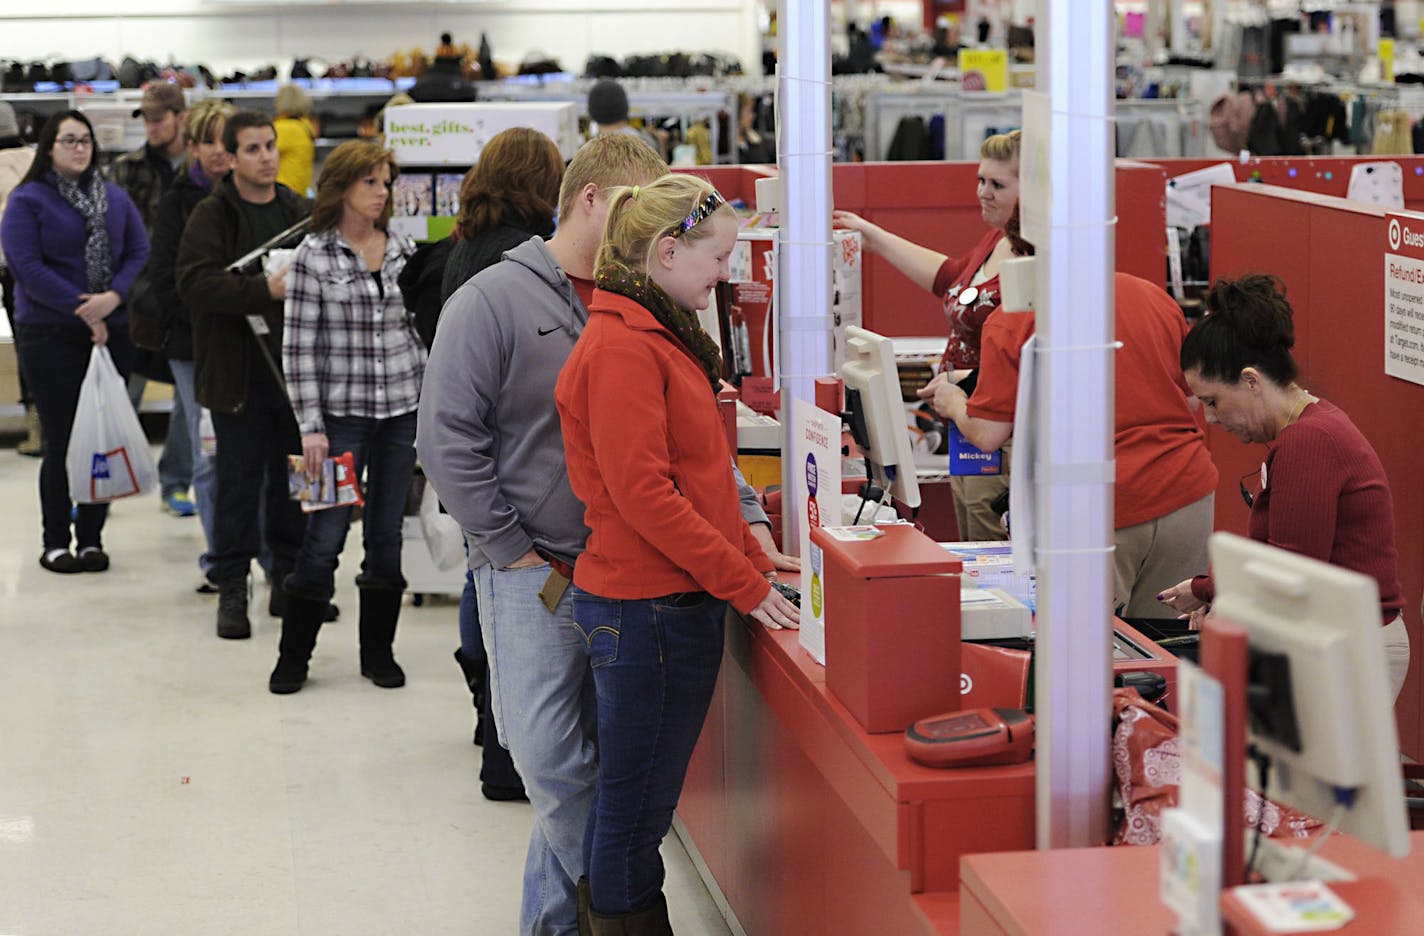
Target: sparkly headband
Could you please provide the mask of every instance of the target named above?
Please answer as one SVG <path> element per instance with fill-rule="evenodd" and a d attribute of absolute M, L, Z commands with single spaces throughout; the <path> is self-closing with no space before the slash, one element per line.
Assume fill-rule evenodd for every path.
<path fill-rule="evenodd" d="M 686 218 L 673 228 L 669 235 L 674 238 L 680 237 L 707 218 L 718 208 L 726 203 L 724 198 L 715 190 L 708 194 Z"/>

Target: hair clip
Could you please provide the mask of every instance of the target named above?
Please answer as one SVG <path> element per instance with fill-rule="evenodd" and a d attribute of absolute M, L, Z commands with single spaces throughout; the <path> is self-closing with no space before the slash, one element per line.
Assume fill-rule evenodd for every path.
<path fill-rule="evenodd" d="M 640 193 L 640 187 L 637 185 L 632 186 L 631 198 L 635 200 L 637 199 Z"/>
<path fill-rule="evenodd" d="M 668 236 L 676 238 L 684 234 L 711 215 L 716 209 L 726 203 L 722 196 L 714 189 L 677 225 L 673 228 Z"/>

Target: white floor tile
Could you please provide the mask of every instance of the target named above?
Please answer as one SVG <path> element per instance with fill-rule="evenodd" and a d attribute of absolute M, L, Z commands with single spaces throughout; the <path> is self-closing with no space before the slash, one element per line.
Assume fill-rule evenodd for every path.
<path fill-rule="evenodd" d="M 194 594 L 201 537 L 197 521 L 164 515 L 155 496 L 116 504 L 104 536 L 114 565 L 108 573 L 62 576 L 41 569 L 36 460 L 19 457 L 8 444 L 0 452 L 0 827 L 0 936 L 335 934 L 515 934 L 521 872 L 530 819 L 527 805 L 487 803 L 479 794 L 469 694 L 451 654 L 459 639 L 453 600 L 403 607 L 396 653 L 410 680 L 403 690 L 380 690 L 359 676 L 355 630 L 359 530 L 354 532 L 337 579 L 342 618 L 322 628 L 308 686 L 292 697 L 271 696 L 264 683 L 276 657 L 277 622 L 265 615 L 266 588 L 259 583 L 252 602 L 253 640 L 232 642 L 214 636 L 215 597 Z M 674 927 L 679 934 L 723 936 L 727 929 L 675 835 L 663 844 Z"/>

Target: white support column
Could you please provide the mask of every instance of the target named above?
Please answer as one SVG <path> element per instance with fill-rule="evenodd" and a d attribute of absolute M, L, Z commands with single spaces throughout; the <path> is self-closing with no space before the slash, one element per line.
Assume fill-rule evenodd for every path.
<path fill-rule="evenodd" d="M 1036 28 L 1037 95 L 1026 96 L 1023 172 L 1025 236 L 1037 245 L 1038 387 L 1034 410 L 1037 443 L 1038 577 L 1036 682 L 1037 752 L 1037 842 L 1040 849 L 1105 844 L 1109 829 L 1112 578 L 1114 378 L 1114 300 L 1113 9 L 1108 0 L 1039 0 Z"/>
<path fill-rule="evenodd" d="M 781 419 L 783 428 L 782 491 L 794 491 L 795 452 L 791 451 L 793 399 L 814 400 L 814 380 L 831 372 L 832 288 L 830 75 L 829 8 L 828 0 L 778 0 L 780 54 L 777 99 L 777 155 L 784 200 L 778 235 L 779 260 L 776 272 L 777 364 L 780 371 Z M 788 501 L 783 510 L 783 544 L 788 553 L 797 549 L 800 535 L 794 507 Z"/>

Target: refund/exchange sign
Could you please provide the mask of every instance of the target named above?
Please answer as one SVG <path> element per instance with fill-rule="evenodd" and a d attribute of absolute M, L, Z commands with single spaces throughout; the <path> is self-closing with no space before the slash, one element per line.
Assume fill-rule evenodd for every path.
<path fill-rule="evenodd" d="M 1424 385 L 1424 216 L 1388 214 L 1386 218 L 1385 287 L 1385 371 L 1387 375 Z"/>

